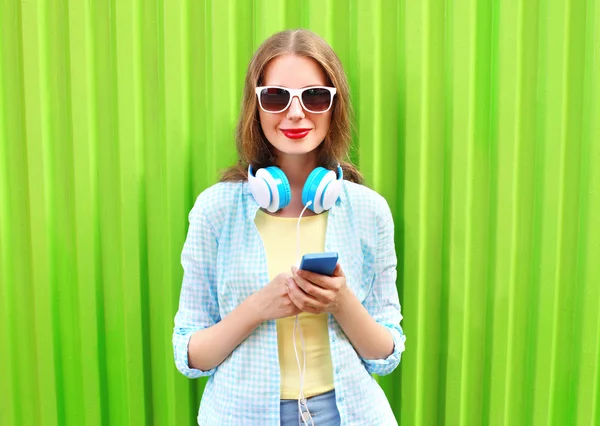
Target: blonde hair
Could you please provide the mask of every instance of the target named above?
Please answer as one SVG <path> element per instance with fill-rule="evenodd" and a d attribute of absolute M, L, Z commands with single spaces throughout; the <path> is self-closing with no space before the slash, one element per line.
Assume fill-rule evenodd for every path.
<path fill-rule="evenodd" d="M 225 170 L 220 181 L 238 181 L 247 179 L 247 170 L 250 163 L 255 169 L 273 165 L 275 160 L 271 145 L 265 137 L 260 124 L 257 98 L 254 90 L 261 82 L 265 68 L 271 60 L 281 55 L 290 54 L 312 58 L 322 67 L 331 85 L 337 89 L 332 108 L 332 117 L 329 130 L 319 149 L 319 166 L 334 170 L 338 163 L 343 167 L 344 179 L 361 184 L 363 179 L 359 171 L 349 160 L 349 151 L 351 143 L 351 122 L 352 112 L 348 82 L 340 60 L 326 41 L 313 32 L 303 29 L 281 31 L 273 35 L 262 43 L 250 61 L 246 75 L 240 115 L 236 130 L 236 144 L 238 155 L 237 164 Z"/>

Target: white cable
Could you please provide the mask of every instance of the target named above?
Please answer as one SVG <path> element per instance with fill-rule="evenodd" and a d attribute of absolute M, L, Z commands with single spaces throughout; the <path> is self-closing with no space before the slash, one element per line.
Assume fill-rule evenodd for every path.
<path fill-rule="evenodd" d="M 294 350 L 296 358 L 299 371 L 300 379 L 300 391 L 298 399 L 298 407 L 300 416 L 305 426 L 309 426 L 308 425 L 305 418 L 305 414 L 308 414 L 307 418 L 311 420 L 311 425 L 314 426 L 314 422 L 311 415 L 306 402 L 306 399 L 303 392 L 304 380 L 306 372 L 306 360 L 305 345 L 302 330 L 299 324 L 299 317 L 297 314 L 296 318 L 293 331 L 293 336 Z M 296 328 L 298 328 L 300 335 L 302 348 L 303 358 L 303 367 L 300 366 L 300 362 L 296 346 Z M 302 407 L 306 408 L 305 413 L 302 408 Z"/>
<path fill-rule="evenodd" d="M 305 211 L 312 203 L 312 201 L 308 201 L 308 202 L 303 209 L 298 219 L 297 226 L 297 265 L 295 266 L 299 267 L 300 263 L 300 220 Z"/>
<path fill-rule="evenodd" d="M 309 418 L 312 426 L 314 426 L 314 422 L 308 408 L 303 391 L 305 372 L 306 374 L 306 358 L 305 347 L 302 330 L 299 323 L 299 315 L 296 315 L 293 332 L 293 339 L 294 349 L 300 376 L 300 390 L 298 400 L 298 408 L 300 417 L 305 426 L 309 426 L 306 419 Z M 302 216 L 306 210 L 313 202 L 309 200 L 303 209 L 298 219 L 297 226 L 297 267 L 300 267 L 300 221 Z M 300 366 L 300 362 L 296 346 L 296 328 L 298 328 L 300 334 L 303 358 L 303 367 Z M 307 409 L 304 413 L 302 409 L 303 405 Z M 308 416 L 305 418 L 305 414 Z"/>

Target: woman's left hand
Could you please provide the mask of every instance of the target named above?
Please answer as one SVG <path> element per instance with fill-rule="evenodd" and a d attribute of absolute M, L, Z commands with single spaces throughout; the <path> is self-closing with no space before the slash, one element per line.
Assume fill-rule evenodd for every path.
<path fill-rule="evenodd" d="M 346 278 L 342 270 L 341 266 L 337 264 L 332 277 L 327 276 L 303 270 L 299 270 L 293 266 L 292 270 L 293 278 L 288 278 L 288 293 L 293 303 L 302 311 L 314 314 L 318 314 L 326 312 L 334 314 L 338 311 L 343 301 L 348 295 L 350 291 L 346 283 Z"/>

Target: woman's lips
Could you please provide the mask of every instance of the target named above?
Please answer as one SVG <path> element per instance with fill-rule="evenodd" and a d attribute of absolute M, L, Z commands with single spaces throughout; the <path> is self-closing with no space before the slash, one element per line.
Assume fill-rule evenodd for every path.
<path fill-rule="evenodd" d="M 301 139 L 307 136 L 311 129 L 280 129 L 281 131 L 284 135 L 285 136 L 290 139 Z"/>

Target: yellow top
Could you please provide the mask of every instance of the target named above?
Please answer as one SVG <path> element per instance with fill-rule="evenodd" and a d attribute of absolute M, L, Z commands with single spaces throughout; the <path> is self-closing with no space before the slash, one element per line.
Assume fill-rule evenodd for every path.
<path fill-rule="evenodd" d="M 304 394 L 306 398 L 333 390 L 333 371 L 330 350 L 328 326 L 328 315 L 324 313 L 317 315 L 302 312 L 299 316 L 299 324 L 302 330 L 306 359 L 306 372 L 304 378 Z M 270 215 L 259 209 L 256 215 L 255 222 L 265 248 L 270 279 L 281 273 L 291 274 L 291 267 L 301 259 L 297 259 L 297 218 L 285 218 Z M 300 391 L 300 376 L 293 343 L 295 316 L 277 320 L 278 349 L 281 377 L 281 399 L 297 399 Z M 300 222 L 300 254 L 323 252 L 325 244 L 325 236 L 327 221 L 327 212 L 312 216 L 303 216 Z M 302 344 L 299 331 L 296 329 L 296 348 L 301 369 L 303 365 Z"/>

